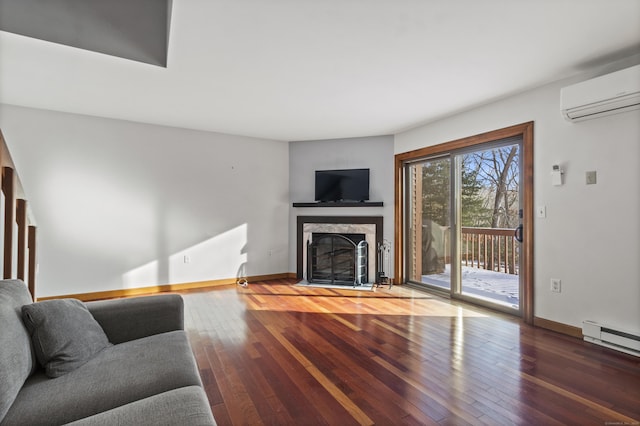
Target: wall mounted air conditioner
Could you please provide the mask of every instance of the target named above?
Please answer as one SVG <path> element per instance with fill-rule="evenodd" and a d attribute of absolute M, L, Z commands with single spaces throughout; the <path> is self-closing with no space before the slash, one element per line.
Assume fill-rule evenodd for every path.
<path fill-rule="evenodd" d="M 583 324 L 582 330 L 585 341 L 608 347 L 620 351 L 636 356 L 640 356 L 640 337 L 636 334 L 611 328 L 592 321 L 586 320 Z"/>
<path fill-rule="evenodd" d="M 565 87 L 561 89 L 561 107 L 562 115 L 569 121 L 581 121 L 632 110 L 640 109 L 640 65 L 635 66 L 579 83 Z"/>

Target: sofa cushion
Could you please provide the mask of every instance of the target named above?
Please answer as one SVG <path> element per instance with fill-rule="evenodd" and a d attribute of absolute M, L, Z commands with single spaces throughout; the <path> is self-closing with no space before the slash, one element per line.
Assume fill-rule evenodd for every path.
<path fill-rule="evenodd" d="M 21 306 L 32 302 L 31 297 L 24 282 L 17 280 L 0 280 L 0 370 L 1 374 L 0 383 L 0 422 L 2 420 L 25 381 L 34 369 L 35 359 L 32 349 L 30 336 L 21 319 Z"/>
<path fill-rule="evenodd" d="M 74 426 L 100 426 L 123 425 L 139 425 L 144 424 L 158 426 L 207 426 L 216 425 L 204 390 L 198 386 L 190 386 L 169 391 L 156 395 L 89 417 L 70 423 Z"/>
<path fill-rule="evenodd" d="M 84 364 L 105 348 L 111 345 L 108 340 L 103 330 L 82 302 L 75 299 L 58 299 L 29 304 L 22 307 L 22 314 L 24 322 L 32 337 L 33 345 L 39 363 L 44 367 L 48 376 L 53 378 L 62 376 Z"/>
<path fill-rule="evenodd" d="M 182 297 L 177 294 L 160 294 L 158 295 L 96 301 L 85 303 L 88 309 L 101 326 L 112 343 L 116 344 L 156 334 L 184 329 L 184 303 Z"/>
<path fill-rule="evenodd" d="M 3 425 L 42 425 L 61 424 L 77 420 L 170 390 L 193 385 L 202 385 L 191 349 L 185 331 L 174 331 L 127 342 L 106 348 L 81 367 L 56 379 L 49 379 L 42 373 L 36 373 L 28 379 L 14 401 L 5 418 Z"/>

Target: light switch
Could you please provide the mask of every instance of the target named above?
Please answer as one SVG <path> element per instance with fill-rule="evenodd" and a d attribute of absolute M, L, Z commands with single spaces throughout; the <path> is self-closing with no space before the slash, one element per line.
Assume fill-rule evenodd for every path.
<path fill-rule="evenodd" d="M 546 206 L 539 206 L 536 209 L 538 219 L 539 218 L 546 218 Z"/>
<path fill-rule="evenodd" d="M 589 185 L 596 184 L 597 182 L 597 172 L 595 171 L 587 171 L 586 174 L 586 184 Z"/>

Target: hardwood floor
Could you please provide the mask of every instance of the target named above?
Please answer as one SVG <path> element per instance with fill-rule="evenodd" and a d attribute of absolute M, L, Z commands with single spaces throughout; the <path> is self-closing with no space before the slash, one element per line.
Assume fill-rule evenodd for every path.
<path fill-rule="evenodd" d="M 294 281 L 280 280 L 271 282 L 184 292 L 186 325 L 215 418 L 219 425 L 349 425 L 353 424 L 464 425 L 558 425 L 638 425 L 640 418 L 640 359 L 549 331 L 528 326 L 510 317 L 462 305 L 405 287 L 381 288 L 374 292 L 302 288 L 294 285 Z"/>

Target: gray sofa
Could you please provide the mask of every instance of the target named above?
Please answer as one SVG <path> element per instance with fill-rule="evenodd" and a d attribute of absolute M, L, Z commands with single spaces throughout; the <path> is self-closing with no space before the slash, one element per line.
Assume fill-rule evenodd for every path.
<path fill-rule="evenodd" d="M 182 298 L 178 295 L 164 295 L 83 303 L 77 302 L 81 314 L 87 310 L 104 331 L 108 340 L 89 360 L 55 378 L 48 376 L 50 370 L 38 365 L 40 345 L 34 348 L 30 317 L 24 317 L 26 309 L 40 308 L 48 302 L 39 302 L 33 305 L 25 283 L 17 280 L 0 280 L 0 425 L 54 425 L 71 423 L 77 425 L 216 425 L 211 411 L 184 327 Z"/>

